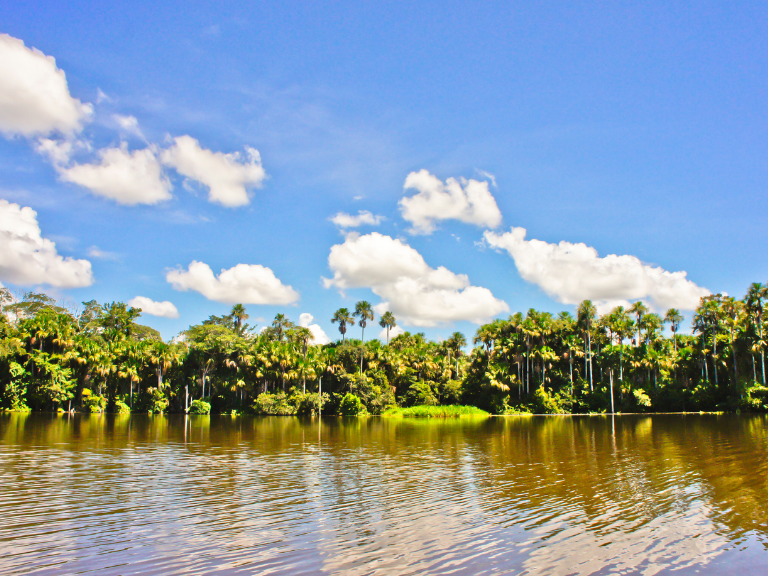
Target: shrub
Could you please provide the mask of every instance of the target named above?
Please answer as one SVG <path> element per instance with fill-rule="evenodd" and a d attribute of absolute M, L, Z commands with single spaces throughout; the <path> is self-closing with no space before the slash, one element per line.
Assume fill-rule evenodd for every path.
<path fill-rule="evenodd" d="M 82 394 L 82 411 L 88 413 L 103 413 L 107 404 L 107 399 L 99 395 L 95 395 L 88 389 L 83 389 Z"/>
<path fill-rule="evenodd" d="M 409 387 L 405 397 L 406 403 L 412 406 L 416 405 L 433 406 L 439 404 L 436 397 L 429 382 L 422 380 L 415 380 Z"/>
<path fill-rule="evenodd" d="M 211 410 L 211 404 L 203 400 L 193 400 L 189 408 L 188 413 L 192 414 L 196 414 L 205 415 L 210 414 Z"/>
<path fill-rule="evenodd" d="M 548 392 L 543 386 L 539 386 L 534 392 L 533 397 L 533 406 L 534 412 L 542 414 L 561 414 L 570 412 L 570 399 L 566 396 L 562 396 L 557 393 Z"/>
<path fill-rule="evenodd" d="M 646 408 L 651 406 L 651 400 L 649 396 L 645 392 L 643 389 L 637 388 L 632 391 L 636 403 L 638 407 Z"/>
<path fill-rule="evenodd" d="M 328 393 L 322 393 L 322 402 L 318 393 L 307 393 L 305 394 L 298 394 L 291 399 L 297 409 L 297 413 L 303 415 L 317 414 L 320 407 L 325 409 L 326 405 L 330 398 Z"/>
<path fill-rule="evenodd" d="M 265 415 L 292 415 L 297 413 L 297 405 L 290 403 L 285 393 L 279 392 L 275 394 L 263 393 L 258 396 L 254 402 L 253 407 L 253 411 L 258 414 Z"/>
<path fill-rule="evenodd" d="M 351 394 L 358 397 L 363 403 L 368 411 L 373 414 L 379 414 L 389 406 L 395 404 L 395 399 L 385 373 L 383 370 L 371 370 L 365 374 L 344 374 L 339 377 L 339 381 L 342 389 L 346 389 Z"/>
<path fill-rule="evenodd" d="M 115 400 L 115 401 L 112 407 L 112 412 L 118 414 L 127 414 L 131 412 L 130 407 L 121 400 Z"/>
<path fill-rule="evenodd" d="M 459 403 L 462 395 L 462 383 L 458 380 L 448 380 L 442 385 L 441 398 L 443 403 L 453 405 Z"/>
<path fill-rule="evenodd" d="M 358 397 L 350 393 L 345 395 L 340 404 L 340 411 L 342 415 L 349 416 L 363 416 L 368 414 L 366 407 Z"/>

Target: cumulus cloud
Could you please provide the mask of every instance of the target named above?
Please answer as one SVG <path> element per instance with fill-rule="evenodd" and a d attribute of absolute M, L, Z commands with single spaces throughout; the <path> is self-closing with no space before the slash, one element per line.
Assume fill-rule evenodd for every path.
<path fill-rule="evenodd" d="M 311 343 L 317 345 L 323 345 L 329 343 L 330 339 L 321 327 L 317 324 L 312 324 L 314 317 L 308 313 L 302 313 L 299 318 L 299 326 L 302 327 L 308 328 L 312 334 L 312 339 Z"/>
<path fill-rule="evenodd" d="M 494 297 L 489 289 L 470 285 L 467 275 L 453 273 L 444 267 L 431 268 L 417 251 L 400 240 L 376 232 L 362 236 L 352 233 L 347 235 L 344 243 L 332 246 L 328 260 L 329 266 L 334 274 L 333 278 L 323 280 L 326 287 L 333 286 L 343 291 L 352 288 L 369 288 L 384 300 L 374 308 L 380 314 L 390 309 L 399 322 L 417 326 L 430 326 L 464 320 L 481 323 L 509 309 L 506 303 Z"/>
<path fill-rule="evenodd" d="M 137 296 L 126 303 L 130 306 L 141 309 L 142 313 L 160 317 L 171 318 L 179 318 L 179 312 L 173 303 L 169 301 L 154 301 L 149 298 L 142 296 Z"/>
<path fill-rule="evenodd" d="M 291 286 L 285 285 L 276 277 L 271 269 L 260 265 L 239 264 L 229 269 L 222 269 L 220 274 L 215 277 L 209 265 L 194 260 L 186 270 L 180 269 L 169 271 L 165 278 L 177 290 L 186 291 L 191 289 L 200 293 L 210 300 L 230 304 L 240 303 L 247 304 L 289 304 L 299 300 L 299 294 Z"/>
<path fill-rule="evenodd" d="M 675 308 L 686 310 L 695 309 L 701 297 L 710 294 L 708 290 L 688 280 L 684 271 L 672 272 L 644 263 L 635 256 L 627 255 L 611 255 L 600 257 L 596 249 L 581 243 L 575 244 L 564 241 L 554 245 L 540 240 L 525 240 L 526 229 L 514 226 L 510 231 L 502 234 L 486 231 L 483 237 L 490 247 L 506 250 L 513 259 L 522 278 L 539 286 L 549 295 L 566 304 L 577 304 L 585 299 L 593 300 L 601 313 L 617 305 L 628 305 L 630 300 L 642 299 L 657 311 Z"/>
<path fill-rule="evenodd" d="M 413 189 L 418 191 L 415 195 L 402 198 L 399 203 L 402 217 L 412 225 L 409 231 L 414 234 L 431 234 L 436 228 L 436 222 L 440 220 L 452 219 L 489 228 L 496 228 L 501 222 L 502 217 L 495 200 L 488 187 L 488 182 L 483 181 L 448 178 L 444 183 L 425 169 L 407 175 L 404 186 L 405 190 Z"/>
<path fill-rule="evenodd" d="M 0 34 L 0 130 L 8 136 L 18 134 L 26 136 L 45 135 L 55 131 L 63 133 L 73 133 L 81 130 L 83 123 L 92 115 L 92 106 L 81 102 L 71 96 L 64 72 L 58 68 L 53 57 L 47 56 L 37 49 L 26 47 L 23 41 L 5 34 Z"/>
<path fill-rule="evenodd" d="M 40 138 L 36 144 L 35 149 L 41 155 L 46 156 L 55 167 L 62 167 L 69 163 L 74 148 L 72 140 L 61 140 L 46 138 Z"/>
<path fill-rule="evenodd" d="M 78 184 L 87 188 L 95 194 L 106 197 L 125 205 L 154 204 L 171 198 L 171 184 L 165 175 L 153 149 L 147 148 L 130 152 L 124 144 L 121 148 L 110 148 L 100 151 L 100 164 L 82 164 L 59 169 L 62 180 Z"/>
<path fill-rule="evenodd" d="M 20 285 L 46 284 L 57 287 L 68 288 L 90 286 L 93 282 L 91 263 L 86 260 L 75 260 L 70 257 L 64 258 L 58 254 L 54 242 L 41 236 L 41 231 L 36 218 L 37 214 L 31 207 L 25 207 L 0 199 L 0 280 Z"/>
<path fill-rule="evenodd" d="M 343 229 L 359 227 L 363 225 L 370 225 L 375 226 L 380 224 L 384 217 L 380 215 L 374 215 L 369 211 L 360 210 L 357 215 L 352 215 L 342 212 L 338 213 L 330 219 L 338 227 Z"/>
<path fill-rule="evenodd" d="M 174 139 L 173 145 L 162 154 L 162 161 L 184 176 L 197 181 L 209 188 L 209 200 L 231 208 L 249 204 L 247 187 L 260 187 L 265 177 L 259 152 L 255 148 L 246 147 L 247 159 L 242 159 L 239 153 L 226 154 L 212 151 L 202 148 L 197 140 L 189 136 L 182 136 Z"/>

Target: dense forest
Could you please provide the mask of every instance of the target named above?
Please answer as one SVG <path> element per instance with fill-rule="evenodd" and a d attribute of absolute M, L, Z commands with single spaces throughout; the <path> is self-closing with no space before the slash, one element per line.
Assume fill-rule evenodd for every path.
<path fill-rule="evenodd" d="M 402 333 L 383 343 L 376 339 L 365 341 L 365 329 L 377 324 L 389 331 L 398 325 L 389 311 L 376 321 L 370 302 L 358 302 L 354 311 L 341 307 L 330 320 L 339 328 L 340 340 L 326 345 L 313 345 L 311 330 L 294 325 L 283 313 L 258 332 L 249 325 L 245 307 L 237 303 L 227 316 L 212 316 L 165 343 L 157 331 L 138 323 L 142 311 L 119 302 L 101 304 L 90 300 L 75 310 L 62 306 L 47 295 L 29 292 L 17 298 L 4 288 L 0 293 L 0 409 L 15 410 L 106 412 L 154 412 L 290 414 L 379 414 L 397 407 L 461 405 L 475 406 L 495 414 L 694 411 L 768 411 L 768 391 L 765 380 L 765 322 L 763 310 L 768 288 L 753 283 L 742 300 L 717 294 L 702 298 L 692 320 L 692 334 L 679 334 L 683 316 L 674 308 L 659 316 L 640 302 L 599 315 L 592 301 L 581 302 L 575 315 L 530 310 L 480 326 L 467 353 L 467 338 L 458 331 L 443 342 L 427 341 L 423 334 Z M 349 337 L 352 329 L 361 339 Z"/>

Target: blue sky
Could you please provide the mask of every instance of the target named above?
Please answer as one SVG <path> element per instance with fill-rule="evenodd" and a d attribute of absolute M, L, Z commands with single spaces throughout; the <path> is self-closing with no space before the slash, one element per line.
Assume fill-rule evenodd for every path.
<path fill-rule="evenodd" d="M 169 337 L 211 314 L 225 314 L 236 289 L 266 303 L 246 305 L 260 326 L 282 311 L 296 321 L 305 312 L 334 339 L 338 333 L 328 320 L 336 309 L 363 299 L 392 308 L 404 327 L 439 339 L 458 329 L 472 335 L 482 314 L 501 316 L 532 307 L 558 312 L 585 296 L 609 306 L 642 298 L 662 311 L 671 304 L 683 309 L 707 290 L 742 296 L 750 282 L 768 279 L 766 244 L 768 11 L 763 3 L 461 3 L 190 3 L 32 3 L 4 7 L 0 32 L 25 43 L 23 49 L 8 40 L 0 61 L 0 145 L 0 198 L 35 211 L 41 237 L 55 242 L 56 255 L 91 262 L 90 279 L 51 276 L 51 266 L 33 270 L 25 247 L 12 262 L 0 260 L 0 282 L 14 290 L 43 289 L 68 300 L 128 301 L 138 296 L 175 304 L 177 319 L 144 314 L 144 321 Z M 107 197 L 82 183 L 105 175 L 72 171 L 76 166 L 96 166 L 110 148 L 124 160 L 139 151 L 160 170 L 154 203 Z M 43 54 L 56 59 L 56 69 L 66 74 L 66 95 L 50 93 L 7 71 Z M 247 278 L 203 295 L 199 279 L 187 277 L 184 292 L 167 280 L 170 271 L 188 272 L 192 261 L 208 264 L 214 275 L 244 264 Z M 226 179 L 207 159 L 237 153 L 229 162 L 249 200 L 232 207 L 209 201 L 210 182 Z M 444 186 L 453 177 L 461 197 L 472 178 L 487 190 L 485 217 L 449 206 Z M 401 201 L 419 194 L 434 231 L 415 234 Z M 92 107 L 69 113 L 67 128 L 33 118 L 57 109 L 56 97 Z M 340 212 L 356 215 L 361 209 L 383 217 L 378 224 L 340 230 L 330 219 Z M 441 186 L 403 191 L 407 177 L 424 170 Z M 19 214 L 6 206 L 6 251 L 17 250 L 19 230 L 8 223 Z M 267 268 L 285 290 L 266 293 L 262 284 L 246 285 Z M 58 163 L 39 150 L 44 139 L 73 149 Z M 354 259 L 369 257 L 380 260 L 383 280 Z M 258 150 L 265 177 L 258 178 L 246 148 Z M 15 81 L 36 92 L 35 98 L 20 98 Z M 198 141 L 186 156 L 176 138 Z M 525 240 L 512 239 L 511 227 L 526 228 Z M 334 269 L 328 262 L 333 246 L 341 246 Z M 595 248 L 592 256 L 561 241 Z M 31 124 L 19 124 L 21 108 Z M 397 266 L 414 257 L 407 271 Z"/>

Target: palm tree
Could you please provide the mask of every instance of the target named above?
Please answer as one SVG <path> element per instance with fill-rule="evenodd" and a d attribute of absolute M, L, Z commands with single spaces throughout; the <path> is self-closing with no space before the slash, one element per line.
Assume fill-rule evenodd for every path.
<path fill-rule="evenodd" d="M 342 342 L 344 342 L 345 336 L 347 329 L 347 324 L 354 324 L 354 317 L 347 308 L 339 308 L 335 313 L 331 320 L 332 323 L 339 323 L 339 331 L 342 336 Z"/>
<path fill-rule="evenodd" d="M 593 391 L 592 355 L 591 354 L 591 327 L 597 312 L 596 307 L 591 300 L 583 300 L 579 306 L 577 312 L 579 323 L 583 325 L 587 337 L 589 368 L 590 391 Z M 585 373 L 587 369 L 587 357 L 585 357 Z"/>
<path fill-rule="evenodd" d="M 456 361 L 456 371 L 457 379 L 459 376 L 459 369 L 458 360 L 461 353 L 462 348 L 467 345 L 467 341 L 465 337 L 462 333 L 457 331 L 452 334 L 450 338 L 445 342 L 449 350 L 454 352 L 454 357 Z"/>
<path fill-rule="evenodd" d="M 747 308 L 758 330 L 759 340 L 758 345 L 761 355 L 762 379 L 763 386 L 766 386 L 764 348 L 762 323 L 763 311 L 763 300 L 768 298 L 768 288 L 760 283 L 751 283 L 745 299 Z"/>
<path fill-rule="evenodd" d="M 672 308 L 665 313 L 664 322 L 670 323 L 670 328 L 673 334 L 673 340 L 675 353 L 677 352 L 676 339 L 676 334 L 683 319 L 683 317 L 680 313 L 678 309 Z"/>
<path fill-rule="evenodd" d="M 277 313 L 272 323 L 272 329 L 277 338 L 278 342 L 282 342 L 284 334 L 295 325 L 282 313 Z"/>
<path fill-rule="evenodd" d="M 730 341 L 732 353 L 734 375 L 733 384 L 735 390 L 738 380 L 738 364 L 736 356 L 736 334 L 742 324 L 743 316 L 743 303 L 732 297 L 725 297 L 723 300 L 723 307 L 724 319 L 730 335 Z"/>
<path fill-rule="evenodd" d="M 238 303 L 234 305 L 231 311 L 230 316 L 232 317 L 235 331 L 236 332 L 241 335 L 244 329 L 244 321 L 248 319 L 249 317 L 243 304 Z"/>
<path fill-rule="evenodd" d="M 637 321 L 637 332 L 638 336 L 637 343 L 638 347 L 640 345 L 641 333 L 640 335 L 641 324 L 643 316 L 649 312 L 649 310 L 642 301 L 638 300 L 629 308 L 628 313 L 636 315 Z"/>
<path fill-rule="evenodd" d="M 369 320 L 371 321 L 375 319 L 371 304 L 367 301 L 359 301 L 356 305 L 354 316 L 360 318 L 358 323 L 362 330 L 362 343 L 360 361 L 360 373 L 362 373 L 364 344 L 364 330 Z"/>
<path fill-rule="evenodd" d="M 389 333 L 390 329 L 396 327 L 396 320 L 393 314 L 389 310 L 382 315 L 379 324 L 382 328 L 386 328 L 387 338 L 387 346 L 389 343 Z"/>

